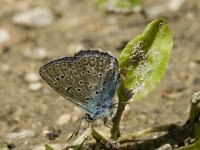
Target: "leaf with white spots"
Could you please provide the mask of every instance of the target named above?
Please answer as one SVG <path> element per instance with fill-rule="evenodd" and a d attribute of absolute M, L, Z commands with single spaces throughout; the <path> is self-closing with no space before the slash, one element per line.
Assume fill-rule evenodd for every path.
<path fill-rule="evenodd" d="M 138 100 L 144 97 L 154 90 L 157 86 L 166 71 L 168 63 L 170 58 L 170 54 L 173 43 L 173 39 L 172 34 L 170 30 L 166 21 L 162 18 L 156 20 L 152 22 L 147 26 L 142 34 L 136 37 L 129 42 L 124 49 L 120 57 L 119 62 L 121 71 L 124 76 L 124 79 L 119 88 L 118 93 L 119 96 L 125 97 L 125 101 L 132 100 Z"/>

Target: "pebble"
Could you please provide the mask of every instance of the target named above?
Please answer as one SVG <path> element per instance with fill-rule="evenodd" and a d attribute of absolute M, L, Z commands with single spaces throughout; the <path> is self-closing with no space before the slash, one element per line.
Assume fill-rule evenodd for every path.
<path fill-rule="evenodd" d="M 180 9 L 183 5 L 185 1 L 186 0 L 169 0 L 168 3 L 168 9 L 172 12 L 174 12 L 180 10 Z"/>
<path fill-rule="evenodd" d="M 34 91 L 38 91 L 42 88 L 42 84 L 40 82 L 37 82 L 29 84 L 28 88 L 30 89 L 28 90 Z"/>
<path fill-rule="evenodd" d="M 10 35 L 7 30 L 6 30 L 2 28 L 0 28 L 0 44 L 6 42 L 10 40 Z"/>
<path fill-rule="evenodd" d="M 52 150 L 62 150 L 62 146 L 59 144 L 47 144 L 52 148 L 54 149 Z M 38 145 L 32 148 L 34 149 L 31 150 L 45 150 L 45 146 L 43 145 Z"/>
<path fill-rule="evenodd" d="M 146 11 L 148 15 L 149 16 L 153 18 L 154 17 L 158 17 L 162 15 L 165 15 L 170 12 L 175 12 L 179 10 L 180 10 L 183 5 L 183 3 L 186 1 L 184 0 L 169 0 L 168 2 L 167 0 L 165 4 L 164 4 L 153 6 L 147 9 Z"/>
<path fill-rule="evenodd" d="M 39 75 L 33 72 L 28 72 L 30 73 L 26 73 L 24 77 L 25 81 L 29 83 L 31 83 L 38 82 L 40 79 Z"/>
<path fill-rule="evenodd" d="M 9 73 L 11 71 L 11 67 L 7 64 L 2 64 L 1 66 L 1 70 L 6 73 Z"/>
<path fill-rule="evenodd" d="M 146 10 L 148 15 L 148 16 L 154 18 L 152 17 L 157 17 L 166 13 L 167 13 L 168 9 L 166 5 L 156 5 L 158 6 L 153 6 L 149 8 Z"/>
<path fill-rule="evenodd" d="M 193 69 L 194 69 L 198 66 L 197 65 L 194 61 L 190 61 L 192 62 L 189 62 L 189 67 Z"/>
<path fill-rule="evenodd" d="M 35 132 L 31 130 L 23 130 L 19 132 L 15 132 L 9 133 L 6 137 L 9 139 L 16 140 L 20 139 L 31 138 L 35 136 Z"/>
<path fill-rule="evenodd" d="M 39 27 L 51 25 L 54 22 L 55 18 L 53 12 L 48 8 L 42 7 L 38 7 L 36 8 L 32 8 L 34 9 L 24 11 L 16 14 L 12 17 L 12 21 L 17 24 L 22 25 L 24 25 L 32 27 Z"/>
<path fill-rule="evenodd" d="M 37 60 L 41 60 L 47 58 L 47 52 L 45 48 L 41 47 L 42 48 L 37 48 L 33 50 L 29 49 L 27 49 L 24 51 L 24 55 L 25 57 Z"/>
<path fill-rule="evenodd" d="M 71 121 L 71 116 L 68 114 L 64 114 L 62 115 L 58 118 L 57 123 L 60 127 L 61 126 L 65 124 L 69 123 L 70 119 Z"/>

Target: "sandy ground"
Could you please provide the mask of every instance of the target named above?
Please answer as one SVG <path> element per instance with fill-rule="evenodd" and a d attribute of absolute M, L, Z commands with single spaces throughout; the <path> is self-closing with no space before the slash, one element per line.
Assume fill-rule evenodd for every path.
<path fill-rule="evenodd" d="M 105 14 L 98 10 L 95 2 L 88 0 L 81 1 L 75 0 L 63 0 L 57 1 L 49 0 L 39 1 L 29 0 L 25 1 L 21 0 L 0 0 L 0 28 L 7 32 L 7 39 L 0 43 L 0 145 L 7 145 L 15 150 L 25 150 L 38 145 L 46 143 L 54 143 L 64 141 L 73 130 L 83 112 L 65 100 L 48 87 L 40 78 L 35 81 L 27 81 L 25 78 L 28 73 L 34 73 L 38 76 L 38 70 L 45 62 L 68 55 L 73 55 L 78 49 L 98 48 L 104 51 L 110 51 L 117 57 L 127 41 L 143 31 L 144 27 L 151 21 L 159 17 L 163 17 L 167 19 L 174 36 L 174 44 L 170 61 L 167 72 L 157 89 L 147 97 L 140 101 L 136 101 L 129 105 L 121 123 L 121 132 L 132 132 L 158 125 L 173 123 L 183 123 L 187 120 L 191 98 L 193 93 L 200 90 L 199 86 L 200 80 L 200 35 L 200 29 L 199 25 L 200 21 L 200 17 L 199 13 L 200 7 L 200 2 L 196 0 L 186 0 L 182 6 L 176 11 L 170 10 L 166 10 L 162 12 L 157 12 L 157 7 L 164 6 L 166 2 L 158 0 L 143 1 L 144 7 L 147 12 L 147 18 L 140 13 L 126 15 L 120 14 Z M 54 18 L 50 24 L 45 26 L 29 26 L 17 24 L 13 21 L 13 17 L 20 12 L 30 10 L 38 7 L 44 7 L 50 9 Z M 20 139 L 16 138 L 8 138 L 9 134 L 15 132 L 29 130 L 34 134 L 29 137 Z M 107 131 L 101 120 L 96 120 L 95 126 Z M 36 89 L 31 89 L 30 85 L 37 83 Z M 81 128 L 81 132 L 87 127 L 84 122 Z M 59 121 L 60 117 L 64 115 L 64 119 L 64 123 Z M 44 56 L 40 53 L 43 48 Z"/>

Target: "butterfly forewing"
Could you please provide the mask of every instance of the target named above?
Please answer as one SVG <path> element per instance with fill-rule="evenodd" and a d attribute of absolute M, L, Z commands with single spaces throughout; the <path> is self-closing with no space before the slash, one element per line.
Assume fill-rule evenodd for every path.
<path fill-rule="evenodd" d="M 79 97 L 77 93 L 72 86 L 73 83 L 71 82 L 69 77 L 70 75 L 70 71 L 71 61 L 67 61 L 69 60 L 62 58 L 64 59 L 61 59 L 48 63 L 42 67 L 40 69 L 40 74 L 44 80 L 45 82 L 57 92 L 64 97 L 69 100 L 73 103 L 81 107 L 82 107 L 82 102 L 79 102 Z"/>

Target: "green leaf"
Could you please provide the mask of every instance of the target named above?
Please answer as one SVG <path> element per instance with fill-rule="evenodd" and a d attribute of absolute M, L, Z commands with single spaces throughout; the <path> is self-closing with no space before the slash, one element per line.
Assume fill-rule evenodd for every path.
<path fill-rule="evenodd" d="M 173 44 L 173 39 L 172 34 L 169 28 L 167 23 L 168 22 L 161 18 L 152 22 L 147 26 L 142 34 L 136 37 L 129 42 L 124 49 L 119 59 L 119 63 L 121 71 L 125 78 L 123 82 L 122 82 L 118 91 L 118 95 L 121 97 L 125 96 L 126 101 L 130 99 L 133 100 L 138 100 L 144 97 L 154 90 L 157 86 L 166 71 L 170 56 L 170 52 Z"/>
<path fill-rule="evenodd" d="M 106 11 L 127 13 L 134 12 L 138 12 L 142 10 L 141 1 L 142 0 L 96 0 L 98 6 L 101 10 Z"/>
<path fill-rule="evenodd" d="M 45 150 L 55 150 L 47 144 L 45 146 Z"/>

